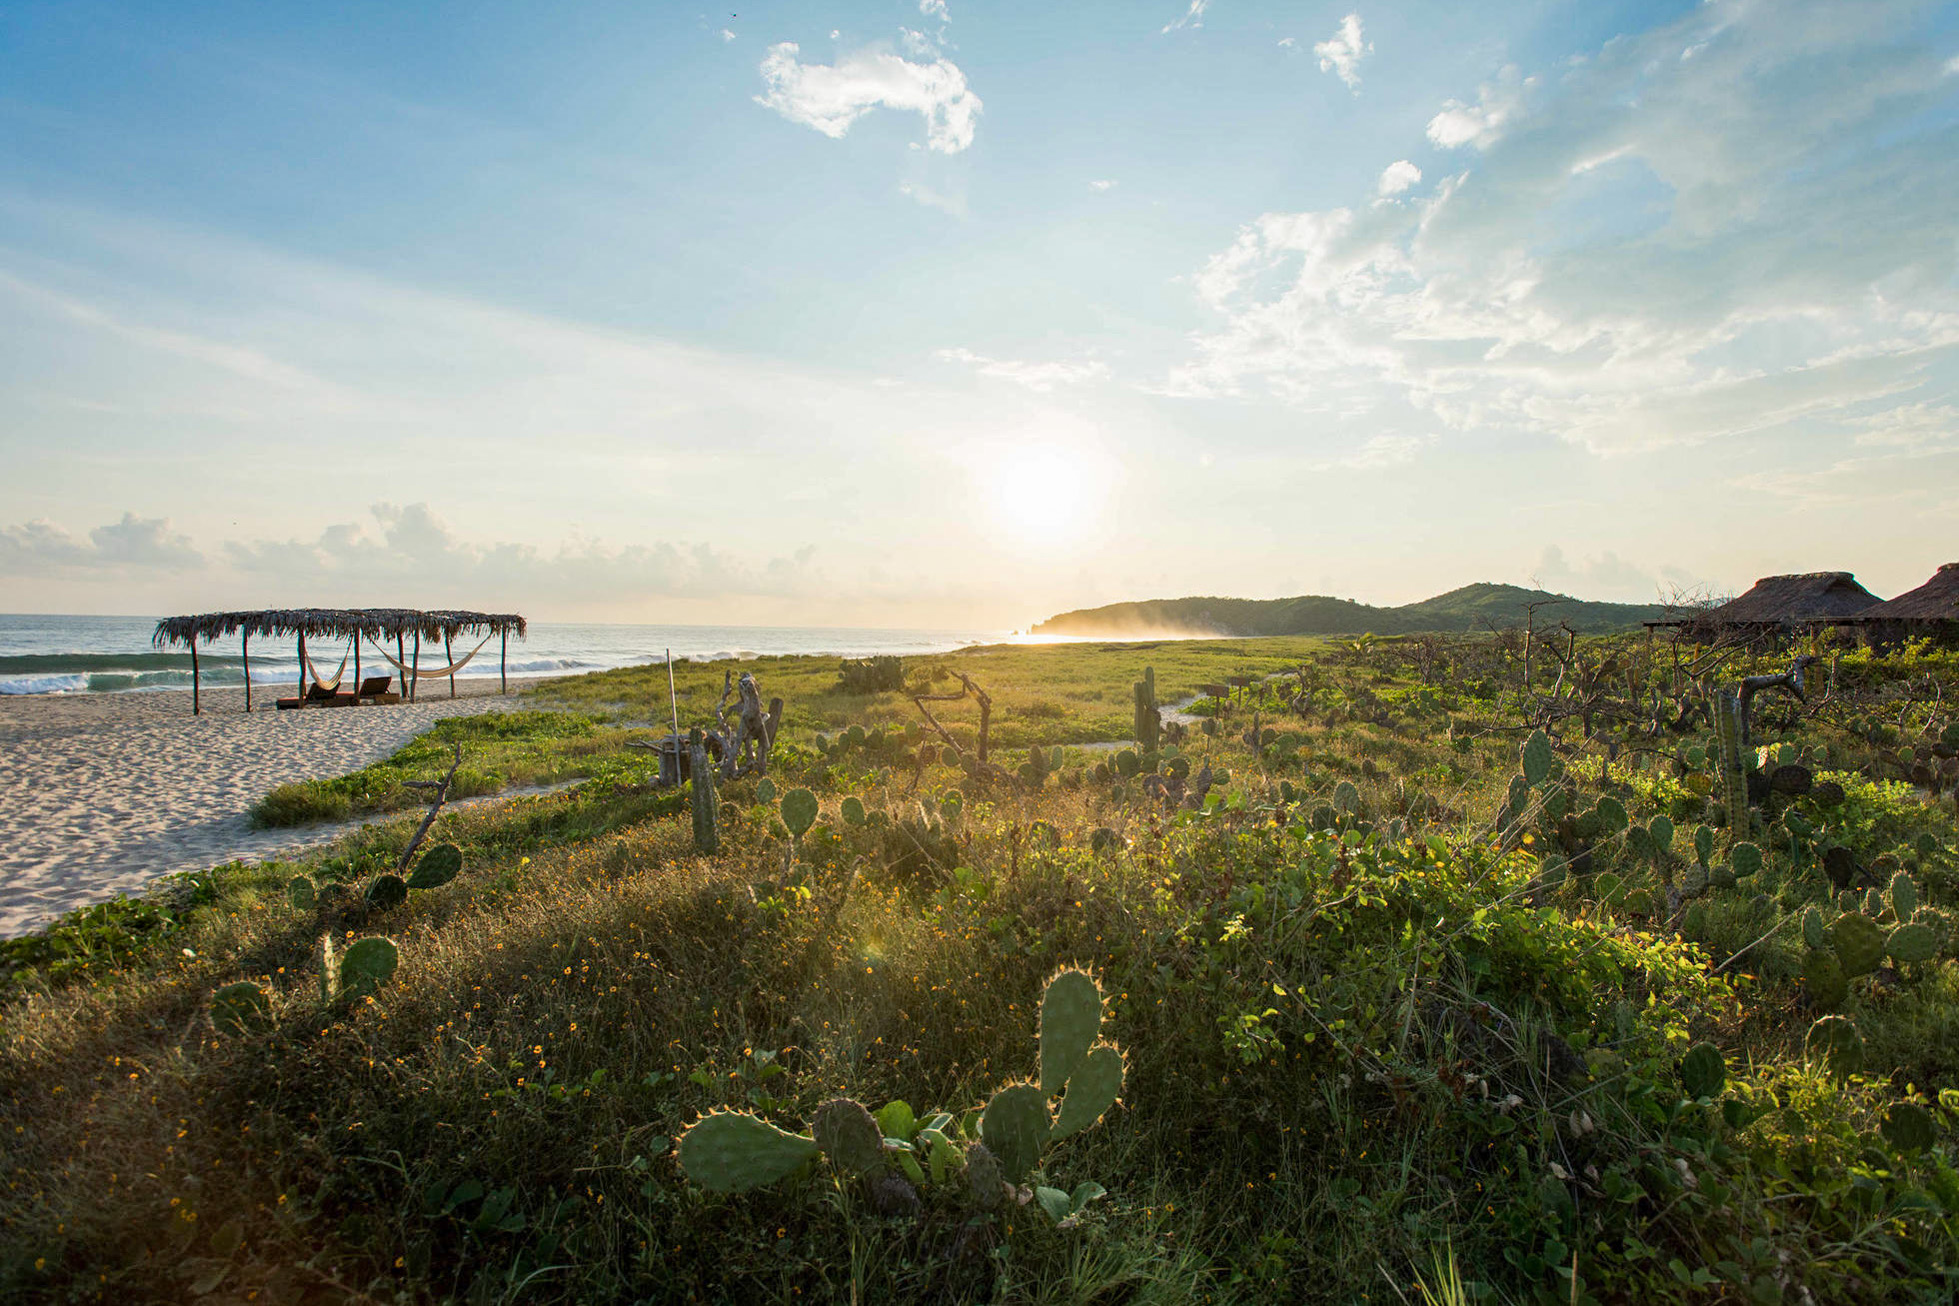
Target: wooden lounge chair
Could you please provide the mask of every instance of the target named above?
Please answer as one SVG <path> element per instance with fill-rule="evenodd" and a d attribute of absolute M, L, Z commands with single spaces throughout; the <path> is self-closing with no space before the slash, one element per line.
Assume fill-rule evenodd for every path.
<path fill-rule="evenodd" d="M 393 678 L 387 675 L 365 677 L 361 681 L 355 696 L 355 702 L 369 702 L 379 704 L 400 702 L 399 694 L 388 692 Z"/>

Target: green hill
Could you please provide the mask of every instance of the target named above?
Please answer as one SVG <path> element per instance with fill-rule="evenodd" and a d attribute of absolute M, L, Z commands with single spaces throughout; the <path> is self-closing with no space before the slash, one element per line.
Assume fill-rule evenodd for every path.
<path fill-rule="evenodd" d="M 1668 615 L 1663 605 L 1596 602 L 1510 585 L 1476 583 L 1406 606 L 1378 607 L 1323 595 L 1263 600 L 1216 597 L 1194 597 L 1121 603 L 1060 614 L 1034 626 L 1031 633 L 1111 637 L 1192 634 L 1243 636 L 1470 631 L 1524 625 L 1529 604 L 1536 603 L 1538 625 L 1553 628 L 1561 621 L 1580 631 L 1593 632 L 1628 629 Z"/>

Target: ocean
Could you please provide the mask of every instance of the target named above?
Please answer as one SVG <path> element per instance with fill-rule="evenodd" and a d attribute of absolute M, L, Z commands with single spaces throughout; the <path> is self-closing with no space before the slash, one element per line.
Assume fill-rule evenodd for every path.
<path fill-rule="evenodd" d="M 676 658 L 715 659 L 794 654 L 858 658 L 879 654 L 923 654 L 1006 640 L 1008 632 L 845 628 L 677 626 L 539 622 L 530 624 L 528 638 L 510 640 L 508 668 L 512 675 L 571 674 L 660 662 L 669 647 Z M 157 618 L 0 614 L 0 694 L 60 694 L 149 691 L 190 688 L 190 656 L 182 648 L 161 652 L 150 645 Z M 293 687 L 298 677 L 297 648 L 283 641 L 258 640 L 250 653 L 253 685 Z M 200 681 L 207 687 L 241 686 L 244 673 L 237 639 L 199 646 Z M 347 645 L 345 641 L 309 641 L 308 656 L 321 675 L 331 675 Z M 459 674 L 459 679 L 498 675 L 495 640 Z M 362 663 L 385 675 L 387 666 L 364 647 Z M 458 657 L 474 644 L 458 645 Z M 432 660 L 443 660 L 439 645 Z"/>

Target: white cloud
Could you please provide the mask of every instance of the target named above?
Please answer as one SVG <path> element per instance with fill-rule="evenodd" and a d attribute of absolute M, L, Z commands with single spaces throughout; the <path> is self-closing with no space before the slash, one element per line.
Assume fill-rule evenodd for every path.
<path fill-rule="evenodd" d="M 126 511 L 118 522 L 92 529 L 85 540 L 44 519 L 0 528 L 0 576 L 29 577 L 82 572 L 182 571 L 200 568 L 205 560 L 186 535 L 173 530 L 167 518 L 145 519 Z"/>
<path fill-rule="evenodd" d="M 1360 83 L 1359 64 L 1365 55 L 1372 52 L 1372 44 L 1365 41 L 1360 17 L 1357 12 L 1345 15 L 1333 36 L 1314 45 L 1313 51 L 1319 58 L 1320 71 L 1333 71 L 1349 89 L 1357 89 Z"/>
<path fill-rule="evenodd" d="M 731 29 L 724 28 L 720 30 L 719 34 L 725 42 L 731 42 L 737 39 L 735 34 Z"/>
<path fill-rule="evenodd" d="M 962 218 L 967 215 L 967 207 L 963 196 L 944 194 L 924 184 L 906 181 L 899 184 L 899 192 L 924 206 L 936 209 L 952 216 Z"/>
<path fill-rule="evenodd" d="M 1463 121 L 1430 134 L 1481 147 L 1467 171 L 1441 179 L 1419 200 L 1259 216 L 1190 278 L 1202 301 L 1223 316 L 1163 388 L 1174 395 L 1232 395 L 1255 387 L 1303 410 L 1340 413 L 1423 414 L 1446 430 L 1504 429 L 1552 434 L 1605 453 L 1777 430 L 1823 439 L 1929 439 L 1959 391 L 1959 302 L 1949 216 L 1959 205 L 1959 172 L 1948 167 L 1946 137 L 1921 125 L 1948 85 L 1909 5 L 1792 13 L 1718 0 L 1640 38 L 1619 38 L 1526 98 L 1531 83 L 1510 70 Z M 1706 49 L 1685 64 L 1672 54 L 1699 41 Z M 1887 425 L 1857 425 L 1881 410 Z"/>
<path fill-rule="evenodd" d="M 1544 548 L 1530 578 L 1534 585 L 1555 592 L 1595 601 L 1656 601 L 1670 590 L 1706 589 L 1704 582 L 1697 585 L 1675 568 L 1665 569 L 1664 584 L 1662 576 L 1647 571 L 1609 550 L 1573 564 L 1560 546 L 1551 543 Z M 1542 619 L 1555 624 L 1558 611 L 1554 607 L 1539 614 Z"/>
<path fill-rule="evenodd" d="M 994 359 L 963 348 L 936 350 L 935 357 L 941 361 L 971 366 L 979 375 L 1011 381 L 1035 392 L 1047 393 L 1059 386 L 1077 384 L 1102 378 L 1109 371 L 1102 362 L 1091 360 L 1076 362 L 1060 361 L 1038 362 Z"/>
<path fill-rule="evenodd" d="M 983 102 L 968 87 L 959 67 L 942 58 L 918 64 L 891 53 L 864 50 L 838 59 L 834 65 L 802 64 L 796 43 L 772 45 L 760 67 L 767 89 L 757 102 L 833 138 L 842 138 L 854 122 L 877 107 L 917 112 L 925 116 L 929 149 L 950 155 L 971 146 Z"/>
<path fill-rule="evenodd" d="M 1409 160 L 1397 160 L 1382 171 L 1377 184 L 1377 194 L 1384 197 L 1398 195 L 1410 189 L 1422 180 L 1421 170 Z"/>
<path fill-rule="evenodd" d="M 918 0 L 918 12 L 925 17 L 934 18 L 943 23 L 951 21 L 949 13 L 947 0 Z"/>
<path fill-rule="evenodd" d="M 1507 66 L 1499 72 L 1497 81 L 1480 86 L 1478 102 L 1472 106 L 1451 98 L 1428 123 L 1426 133 L 1432 143 L 1445 150 L 1468 144 L 1484 150 L 1496 140 L 1506 126 L 1524 110 L 1524 92 L 1535 87 L 1536 79 L 1520 80 L 1516 66 Z"/>
<path fill-rule="evenodd" d="M 1296 38 L 1288 36 L 1280 39 L 1277 43 L 1278 47 L 1289 49 L 1296 48 L 1297 44 Z"/>
<path fill-rule="evenodd" d="M 1367 437 L 1348 455 L 1314 464 L 1312 469 L 1321 471 L 1342 470 L 1375 470 L 1408 465 L 1428 441 L 1420 437 L 1383 433 Z"/>
<path fill-rule="evenodd" d="M 940 53 L 940 47 L 934 39 L 926 34 L 909 28 L 900 28 L 900 44 L 907 53 L 919 58 L 934 58 Z"/>
<path fill-rule="evenodd" d="M 1099 193 L 1105 193 L 1118 185 L 1117 180 L 1103 179 L 1097 179 L 1088 181 L 1088 186 Z"/>
<path fill-rule="evenodd" d="M 1190 0 L 1189 8 L 1181 17 L 1163 27 L 1160 34 L 1165 34 L 1187 27 L 1202 27 L 1203 16 L 1209 6 L 1210 0 Z"/>

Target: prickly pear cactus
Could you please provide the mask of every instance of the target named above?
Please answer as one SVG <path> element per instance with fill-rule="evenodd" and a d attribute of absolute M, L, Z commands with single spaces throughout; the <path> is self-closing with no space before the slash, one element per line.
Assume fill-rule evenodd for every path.
<path fill-rule="evenodd" d="M 399 905 L 407 899 L 408 886 L 398 875 L 384 874 L 377 877 L 369 886 L 364 896 L 367 903 L 376 910 L 387 910 Z"/>
<path fill-rule="evenodd" d="M 1853 978 L 1870 973 L 1876 969 L 1885 957 L 1886 932 L 1870 917 L 1857 913 L 1847 913 L 1837 919 L 1831 929 L 1833 945 L 1846 978 Z"/>
<path fill-rule="evenodd" d="M 1899 927 L 1891 933 L 1886 942 L 1886 953 L 1894 962 L 1914 964 L 1929 961 L 1936 953 L 1937 941 L 1931 927 L 1920 923 L 1911 923 Z"/>
<path fill-rule="evenodd" d="M 1805 1051 L 1812 1059 L 1823 1061 L 1832 1075 L 1839 1079 L 1846 1079 L 1863 1067 L 1864 1042 L 1852 1022 L 1846 1017 L 1833 1015 L 1821 1018 L 1812 1025 L 1805 1038 Z"/>
<path fill-rule="evenodd" d="M 1717 1096 L 1725 1085 L 1725 1063 L 1719 1049 L 1706 1041 L 1693 1046 L 1683 1057 L 1680 1068 L 1682 1086 L 1691 1098 L 1711 1098 Z"/>
<path fill-rule="evenodd" d="M 1934 1120 L 1930 1112 L 1920 1105 L 1909 1102 L 1898 1102 L 1889 1107 L 1879 1128 L 1887 1141 L 1902 1152 L 1916 1152 L 1929 1148 L 1935 1140 Z"/>
<path fill-rule="evenodd" d="M 212 995 L 210 1013 L 213 1025 L 220 1034 L 239 1035 L 268 1027 L 271 1023 L 270 997 L 263 988 L 248 981 L 241 981 L 218 988 Z"/>
<path fill-rule="evenodd" d="M 716 1192 L 743 1192 L 780 1181 L 820 1152 L 817 1143 L 810 1138 L 785 1132 L 745 1112 L 717 1112 L 701 1118 L 682 1135 L 676 1154 L 683 1172 L 703 1187 Z"/>
<path fill-rule="evenodd" d="M 1747 878 L 1756 874 L 1763 866 L 1763 857 L 1760 847 L 1748 841 L 1734 844 L 1730 851 L 1730 864 L 1736 878 Z"/>
<path fill-rule="evenodd" d="M 304 911 L 313 910 L 317 900 L 317 890 L 313 880 L 303 874 L 292 878 L 288 883 L 286 891 L 289 903 L 295 908 Z"/>
<path fill-rule="evenodd" d="M 1102 993 L 1093 977 L 1077 969 L 1058 970 L 1045 987 L 1041 1003 L 1038 1036 L 1041 1091 L 1050 1096 L 1059 1093 L 1079 1067 L 1098 1037 L 1102 1013 Z"/>
<path fill-rule="evenodd" d="M 1908 873 L 1901 871 L 1893 876 L 1889 886 L 1889 896 L 1892 909 L 1900 924 L 1910 923 L 1920 902 L 1916 884 Z"/>
<path fill-rule="evenodd" d="M 792 838 L 800 840 L 815 822 L 819 809 L 818 800 L 808 788 L 795 788 L 783 795 L 780 804 L 781 817 Z"/>
<path fill-rule="evenodd" d="M 1036 1084 L 1024 1083 L 1001 1089 L 988 1103 L 981 1118 L 981 1140 L 998 1161 L 1005 1182 L 1021 1184 L 1038 1163 L 1041 1151 L 1049 1139 L 1052 1128 L 1046 1096 Z"/>
<path fill-rule="evenodd" d="M 1104 1042 L 1091 1049 L 1068 1080 L 1053 1134 L 1056 1139 L 1067 1137 L 1095 1125 L 1119 1099 L 1125 1078 L 1125 1063 L 1121 1050 Z"/>
<path fill-rule="evenodd" d="M 398 966 L 399 952 L 397 945 L 388 938 L 373 936 L 360 939 L 346 949 L 339 962 L 339 992 L 341 997 L 355 1001 L 371 995 L 391 979 Z"/>
<path fill-rule="evenodd" d="M 1543 730 L 1535 730 L 1522 746 L 1520 760 L 1523 777 L 1529 786 L 1538 787 L 1550 776 L 1555 757 L 1550 739 Z"/>
<path fill-rule="evenodd" d="M 1806 910 L 1802 919 L 1802 928 L 1805 942 L 1811 949 L 1822 949 L 1828 947 L 1830 942 L 1828 931 L 1822 912 L 1817 907 L 1811 906 Z"/>
<path fill-rule="evenodd" d="M 1805 990 L 1814 1008 L 1823 1011 L 1832 1011 L 1843 1003 L 1848 995 L 1848 982 L 1841 963 L 1833 950 L 1818 947 L 1812 949 L 1805 955 L 1802 974 Z"/>
<path fill-rule="evenodd" d="M 855 826 L 864 824 L 866 819 L 866 811 L 861 799 L 853 795 L 845 798 L 840 806 L 840 815 L 846 823 Z"/>
<path fill-rule="evenodd" d="M 864 1106 L 849 1098 L 837 1098 L 824 1103 L 812 1117 L 811 1132 L 817 1145 L 832 1163 L 845 1173 L 854 1176 L 865 1176 L 885 1167 L 883 1134 L 876 1119 Z"/>
<path fill-rule="evenodd" d="M 448 883 L 457 877 L 464 863 L 461 849 L 453 843 L 443 843 L 428 849 L 417 861 L 415 869 L 406 882 L 406 888 L 417 890 L 432 889 Z"/>

